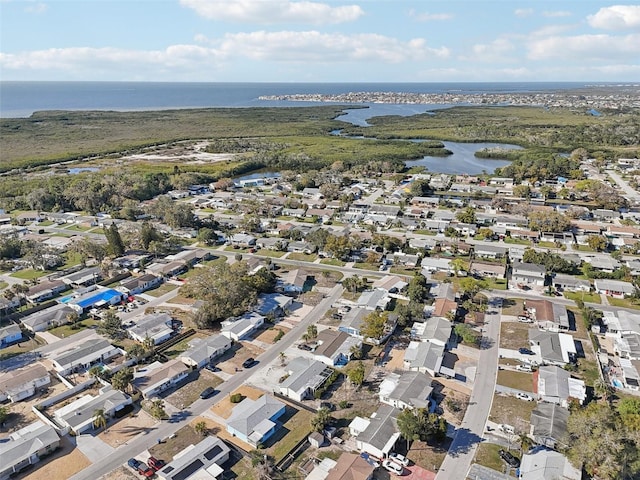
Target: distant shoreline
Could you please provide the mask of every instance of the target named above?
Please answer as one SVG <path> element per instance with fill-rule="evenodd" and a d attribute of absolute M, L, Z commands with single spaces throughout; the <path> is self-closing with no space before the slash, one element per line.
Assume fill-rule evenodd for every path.
<path fill-rule="evenodd" d="M 629 108 L 640 108 L 640 87 L 607 87 L 596 86 L 570 91 L 493 93 L 495 92 L 469 93 L 457 92 L 435 93 L 395 92 L 390 91 L 382 92 L 368 92 L 364 91 L 333 94 L 325 94 L 319 93 L 267 95 L 260 96 L 258 100 L 269 101 L 345 103 L 396 104 L 406 104 L 427 105 L 432 104 L 506 106 L 510 105 L 556 107 L 575 107 L 610 109 Z"/>

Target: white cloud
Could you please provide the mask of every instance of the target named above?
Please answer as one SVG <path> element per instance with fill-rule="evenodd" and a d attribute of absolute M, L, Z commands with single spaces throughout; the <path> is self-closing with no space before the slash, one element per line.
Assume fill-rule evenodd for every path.
<path fill-rule="evenodd" d="M 574 28 L 576 26 L 572 25 L 565 24 L 563 25 L 547 25 L 535 30 L 530 33 L 531 36 L 542 37 L 556 36 Z"/>
<path fill-rule="evenodd" d="M 528 57 L 533 60 L 562 59 L 567 61 L 578 60 L 583 63 L 588 60 L 599 59 L 609 60 L 615 58 L 637 59 L 640 54 L 640 34 L 635 34 L 624 36 L 603 35 L 596 35 L 560 36 L 535 39 L 528 44 Z"/>
<path fill-rule="evenodd" d="M 413 39 L 407 42 L 376 34 L 345 35 L 341 34 L 326 34 L 315 31 L 300 32 L 296 31 L 288 31 L 272 32 L 261 31 L 247 33 L 227 34 L 219 47 L 230 56 L 240 55 L 257 60 L 295 62 L 333 62 L 378 61 L 386 63 L 397 63 L 410 60 L 418 60 L 436 57 L 445 59 L 450 53 L 446 47 L 436 48 L 427 47 L 425 39 Z"/>
<path fill-rule="evenodd" d="M 45 3 L 41 3 L 29 2 L 25 8 L 25 12 L 33 14 L 41 14 L 47 11 L 49 6 Z"/>
<path fill-rule="evenodd" d="M 453 19 L 454 15 L 450 13 L 437 13 L 423 12 L 419 12 L 413 9 L 409 10 L 409 16 L 420 22 L 435 21 L 441 21 Z"/>
<path fill-rule="evenodd" d="M 365 13 L 358 5 L 349 5 L 334 7 L 324 3 L 305 1 L 269 0 L 180 0 L 181 5 L 195 10 L 197 14 L 208 19 L 230 21 L 243 23 L 266 24 L 275 24 L 289 22 L 313 24 L 334 24 L 355 21 Z"/>
<path fill-rule="evenodd" d="M 531 16 L 534 12 L 534 10 L 530 8 L 520 8 L 522 9 L 517 9 L 514 11 L 514 15 L 520 18 L 525 18 Z"/>
<path fill-rule="evenodd" d="M 640 5 L 617 5 L 601 8 L 596 14 L 588 16 L 587 19 L 591 27 L 609 30 L 632 29 L 640 29 Z"/>
<path fill-rule="evenodd" d="M 471 47 L 472 56 L 464 56 L 460 58 L 465 61 L 488 62 L 507 61 L 509 53 L 515 50 L 515 47 L 509 39 L 505 38 L 498 38 L 491 42 L 486 44 L 476 44 Z"/>
<path fill-rule="evenodd" d="M 566 17 L 571 16 L 571 12 L 565 11 L 544 11 L 542 16 L 549 18 L 553 18 Z"/>

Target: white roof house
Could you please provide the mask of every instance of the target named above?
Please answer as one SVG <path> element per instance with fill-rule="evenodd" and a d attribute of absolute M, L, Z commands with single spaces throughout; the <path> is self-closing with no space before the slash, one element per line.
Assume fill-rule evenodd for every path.
<path fill-rule="evenodd" d="M 114 346 L 105 339 L 101 338 L 91 338 L 66 350 L 53 354 L 50 358 L 53 364 L 54 369 L 64 376 L 72 371 L 89 368 L 93 364 L 103 362 L 112 357 L 123 353 L 121 349 Z"/>
<path fill-rule="evenodd" d="M 571 397 L 582 404 L 586 398 L 586 387 L 584 381 L 572 378 L 569 372 L 557 366 L 541 366 L 538 371 L 538 393 L 543 401 L 555 403 L 568 408 L 569 400 Z"/>
<path fill-rule="evenodd" d="M 39 462 L 40 457 L 52 453 L 60 445 L 60 439 L 54 428 L 41 421 L 37 421 L 11 434 L 6 441 L 0 443 L 0 458 L 2 458 L 2 462 L 0 462 L 0 480 L 7 480 L 13 473 L 18 472 L 32 464 Z"/>
<path fill-rule="evenodd" d="M 423 322 L 415 322 L 411 329 L 411 338 L 416 340 L 429 342 L 446 347 L 448 347 L 450 343 L 453 330 L 453 323 L 442 317 L 432 317 Z"/>
<path fill-rule="evenodd" d="M 135 325 L 128 329 L 129 335 L 135 340 L 142 343 L 148 338 L 152 340 L 157 345 L 164 342 L 170 338 L 174 332 L 172 325 L 172 317 L 166 313 L 154 313 L 139 317 L 135 320 Z"/>
<path fill-rule="evenodd" d="M 236 320 L 231 320 L 222 322 L 221 334 L 227 337 L 234 341 L 239 341 L 248 337 L 264 324 L 265 320 L 264 316 L 251 312 L 253 313 L 248 313 Z"/>
<path fill-rule="evenodd" d="M 233 341 L 226 336 L 218 334 L 219 335 L 212 335 L 204 339 L 195 338 L 189 344 L 190 348 L 180 356 L 180 360 L 188 366 L 198 368 L 202 368 L 216 358 L 224 353 L 231 348 Z"/>
<path fill-rule="evenodd" d="M 0 373 L 0 402 L 7 400 L 11 402 L 16 402 L 29 397 L 35 394 L 37 389 L 47 385 L 51 383 L 50 374 L 42 363 L 35 363 L 21 368 Z"/>
<path fill-rule="evenodd" d="M 444 346 L 429 342 L 419 342 L 411 341 L 405 352 L 404 363 L 405 369 L 427 373 L 433 376 L 437 375 L 440 371 L 444 357 L 445 350 Z"/>
<path fill-rule="evenodd" d="M 356 436 L 356 446 L 361 452 L 365 452 L 378 458 L 385 458 L 394 447 L 401 434 L 397 430 L 396 418 L 400 410 L 389 405 L 382 404 L 378 409 L 369 419 L 364 419 L 356 416 L 349 426 L 351 434 Z"/>
<path fill-rule="evenodd" d="M 432 383 L 432 379 L 429 375 L 415 371 L 413 372 L 404 372 L 401 374 L 390 374 L 381 382 L 379 392 L 379 398 L 381 403 L 385 403 L 399 409 L 427 408 L 429 405 L 429 400 L 433 391 Z"/>
<path fill-rule="evenodd" d="M 157 362 L 138 370 L 134 375 L 135 377 L 133 383 L 135 387 L 139 390 L 146 399 L 154 396 L 161 392 L 174 386 L 188 376 L 190 370 L 179 360 L 175 359 L 163 364 Z"/>
<path fill-rule="evenodd" d="M 520 475 L 518 480 L 579 480 L 583 477 L 580 470 L 572 466 L 568 459 L 560 453 L 540 445 L 522 456 L 522 460 L 519 469 Z"/>
<path fill-rule="evenodd" d="M 321 387 L 334 371 L 322 362 L 302 357 L 298 357 L 289 362 L 287 372 L 289 375 L 279 386 L 280 393 L 294 400 L 299 401 L 313 397 L 317 389 Z"/>
<path fill-rule="evenodd" d="M 54 417 L 60 424 L 68 427 L 76 434 L 80 434 L 93 428 L 94 414 L 96 410 L 103 410 L 106 418 L 113 417 L 116 413 L 132 403 L 131 397 L 118 390 L 114 390 L 110 386 L 102 388 L 98 396 L 86 395 L 71 403 L 61 408 L 54 413 Z"/>

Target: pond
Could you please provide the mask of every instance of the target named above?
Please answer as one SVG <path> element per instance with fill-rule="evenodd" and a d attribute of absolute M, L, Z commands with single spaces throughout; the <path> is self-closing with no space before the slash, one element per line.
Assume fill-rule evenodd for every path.
<path fill-rule="evenodd" d="M 82 172 L 96 172 L 100 170 L 99 168 L 95 167 L 74 167 L 76 168 L 72 168 L 68 169 L 68 173 L 71 174 L 78 174 Z"/>
<path fill-rule="evenodd" d="M 447 149 L 454 153 L 446 157 L 426 156 L 421 159 L 408 161 L 405 162 L 408 168 L 419 166 L 423 166 L 433 172 L 449 174 L 470 174 L 493 173 L 496 169 L 510 164 L 510 161 L 505 160 L 489 159 L 475 157 L 475 152 L 488 148 L 501 148 L 507 150 L 522 149 L 517 145 L 494 143 L 472 143 L 450 142 L 442 142 Z"/>

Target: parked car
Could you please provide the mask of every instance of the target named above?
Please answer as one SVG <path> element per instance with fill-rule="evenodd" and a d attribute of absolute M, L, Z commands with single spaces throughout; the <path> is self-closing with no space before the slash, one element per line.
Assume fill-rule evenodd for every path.
<path fill-rule="evenodd" d="M 330 411 L 334 411 L 336 408 L 334 404 L 330 402 L 321 402 L 320 404 L 320 408 L 325 408 Z"/>
<path fill-rule="evenodd" d="M 371 456 L 367 453 L 363 451 L 360 455 L 366 462 L 375 468 L 379 468 L 380 467 L 380 463 L 376 458 Z"/>
<path fill-rule="evenodd" d="M 251 358 L 247 358 L 242 364 L 243 368 L 250 368 L 254 366 L 254 365 L 258 363 L 254 358 L 250 357 Z"/>
<path fill-rule="evenodd" d="M 526 316 L 518 316 L 518 321 L 524 323 L 533 323 L 533 320 L 530 318 Z"/>
<path fill-rule="evenodd" d="M 522 400 L 529 401 L 534 401 L 534 398 L 530 395 L 525 393 L 519 392 L 516 395 L 517 398 Z"/>
<path fill-rule="evenodd" d="M 135 460 L 138 462 L 136 469 L 139 474 L 144 476 L 145 477 L 150 477 L 154 475 L 155 471 L 146 464 L 146 463 Z"/>
<path fill-rule="evenodd" d="M 311 347 L 305 344 L 300 344 L 299 346 L 298 344 L 298 349 L 299 349 L 307 351 L 311 351 L 312 349 Z"/>
<path fill-rule="evenodd" d="M 134 458 L 130 458 L 127 463 L 129 467 L 134 468 L 132 469 L 137 470 L 139 465 L 142 463 L 138 460 Z"/>
<path fill-rule="evenodd" d="M 200 394 L 200 398 L 202 399 L 206 399 L 213 395 L 214 394 L 216 390 L 212 387 L 206 387 Z"/>
<path fill-rule="evenodd" d="M 528 348 L 524 348 L 523 346 L 523 348 L 519 348 L 519 350 L 518 350 L 520 354 L 530 355 L 534 355 L 534 352 Z"/>
<path fill-rule="evenodd" d="M 519 371 L 526 372 L 531 372 L 533 371 L 530 365 L 519 365 L 515 368 Z"/>
<path fill-rule="evenodd" d="M 162 467 L 166 465 L 166 462 L 162 460 L 156 459 L 156 458 L 152 456 L 148 458 L 147 462 L 151 468 L 155 470 L 156 471 L 160 470 Z"/>
<path fill-rule="evenodd" d="M 402 475 L 404 471 L 404 467 L 401 465 L 395 462 L 388 459 L 383 460 L 383 467 L 387 470 L 392 473 L 394 473 L 397 475 Z"/>
<path fill-rule="evenodd" d="M 520 460 L 509 452 L 501 449 L 500 448 L 499 453 L 500 457 L 508 464 L 512 467 L 517 469 L 520 465 Z"/>
<path fill-rule="evenodd" d="M 410 460 L 403 455 L 395 452 L 391 452 L 388 457 L 395 462 L 406 467 L 407 466 L 409 466 Z"/>

